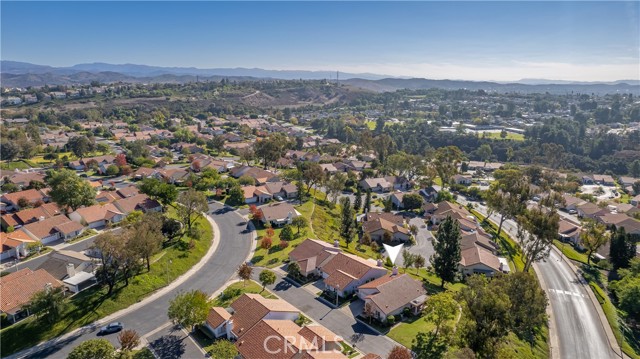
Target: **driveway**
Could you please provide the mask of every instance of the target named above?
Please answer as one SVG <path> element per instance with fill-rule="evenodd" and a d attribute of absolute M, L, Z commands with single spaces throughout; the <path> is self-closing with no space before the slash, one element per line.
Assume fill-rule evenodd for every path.
<path fill-rule="evenodd" d="M 364 324 L 357 321 L 350 315 L 346 313 L 341 309 L 332 309 L 327 306 L 306 289 L 296 287 L 282 278 L 280 274 L 276 273 L 277 279 L 274 285 L 266 286 L 273 292 L 284 300 L 295 306 L 313 320 L 327 328 L 343 338 L 351 344 L 355 343 L 358 349 L 365 353 L 374 353 L 385 357 L 397 343 L 386 336 L 376 333 Z M 254 276 L 256 280 L 260 270 L 254 270 Z"/>
<path fill-rule="evenodd" d="M 422 255 L 425 259 L 425 266 L 429 265 L 430 258 L 435 252 L 433 245 L 433 237 L 430 231 L 428 230 L 423 218 L 419 217 L 413 217 L 408 222 L 409 225 L 414 225 L 418 228 L 418 232 L 416 236 L 416 244 L 411 246 L 405 245 L 405 247 L 410 253 Z M 396 262 L 399 266 L 403 266 L 403 262 L 402 255 L 399 255 Z"/>

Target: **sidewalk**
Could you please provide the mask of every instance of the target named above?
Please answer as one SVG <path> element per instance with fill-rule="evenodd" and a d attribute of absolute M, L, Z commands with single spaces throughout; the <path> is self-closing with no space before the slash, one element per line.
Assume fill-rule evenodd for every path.
<path fill-rule="evenodd" d="M 185 273 L 177 278 L 167 286 L 164 287 L 139 302 L 96 321 L 86 326 L 74 330 L 61 336 L 39 344 L 33 347 L 6 357 L 6 359 L 17 359 L 37 352 L 73 337 L 87 332 L 128 314 L 154 301 L 160 297 L 169 293 L 185 282 L 204 266 L 211 258 L 215 253 L 220 241 L 220 231 L 214 220 L 206 213 L 205 216 L 211 225 L 213 236 L 212 243 L 208 251 L 202 259 Z"/>

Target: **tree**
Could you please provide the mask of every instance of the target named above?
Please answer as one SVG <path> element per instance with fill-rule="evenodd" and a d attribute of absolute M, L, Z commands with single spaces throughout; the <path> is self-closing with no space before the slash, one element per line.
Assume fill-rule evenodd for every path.
<path fill-rule="evenodd" d="M 264 269 L 259 275 L 259 279 L 263 286 L 262 290 L 263 292 L 266 286 L 267 285 L 271 285 L 275 283 L 276 279 L 276 274 L 271 271 Z"/>
<path fill-rule="evenodd" d="M 140 342 L 140 337 L 136 331 L 131 329 L 125 329 L 119 334 L 118 339 L 122 351 L 128 352 L 132 351 L 136 347 L 137 347 Z"/>
<path fill-rule="evenodd" d="M 297 229 L 297 233 L 299 234 L 301 229 L 304 228 L 308 227 L 309 223 L 308 219 L 306 217 L 302 216 L 298 216 L 292 219 L 292 225 L 296 227 Z"/>
<path fill-rule="evenodd" d="M 178 192 L 176 187 L 172 184 L 166 183 L 155 178 L 148 178 L 144 179 L 139 187 L 141 192 L 148 195 L 151 198 L 159 201 L 163 206 L 172 205 L 178 197 Z"/>
<path fill-rule="evenodd" d="M 124 153 L 120 153 L 116 155 L 114 159 L 114 163 L 119 167 L 122 167 L 127 165 L 126 155 Z"/>
<path fill-rule="evenodd" d="M 28 185 L 27 189 L 35 189 L 39 190 L 45 188 L 46 186 L 46 184 L 40 181 L 35 180 L 31 180 Z"/>
<path fill-rule="evenodd" d="M 445 336 L 449 335 L 452 328 L 447 324 L 456 317 L 459 310 L 459 306 L 457 302 L 454 298 L 451 292 L 443 292 L 429 297 L 425 305 L 423 312 L 426 320 L 434 324 L 435 326 L 434 332 L 435 336 L 439 335 L 441 331 L 445 334 Z"/>
<path fill-rule="evenodd" d="M 620 227 L 613 235 L 611 239 L 610 252 L 610 261 L 614 269 L 627 268 L 632 258 L 634 258 L 636 250 L 634 243 L 629 235 L 625 231 L 624 227 Z"/>
<path fill-rule="evenodd" d="M 113 359 L 115 354 L 115 348 L 108 340 L 104 339 L 91 339 L 83 342 L 72 350 L 67 357 L 67 359 Z"/>
<path fill-rule="evenodd" d="M 388 198 L 384 200 L 384 206 L 383 211 L 387 213 L 391 212 L 391 211 L 393 208 L 393 203 L 390 195 Z"/>
<path fill-rule="evenodd" d="M 358 188 L 358 190 L 355 195 L 354 203 L 353 207 L 355 212 L 358 213 L 362 207 L 363 204 L 362 193 Z"/>
<path fill-rule="evenodd" d="M 244 192 L 241 187 L 237 186 L 233 186 L 229 191 L 229 196 L 227 199 L 227 203 L 230 205 L 234 206 L 238 206 L 244 204 L 245 202 Z"/>
<path fill-rule="evenodd" d="M 413 357 L 410 351 L 406 348 L 402 346 L 397 345 L 392 348 L 387 357 L 387 359 L 413 359 Z"/>
<path fill-rule="evenodd" d="M 546 309 L 548 302 L 545 292 L 540 287 L 536 279 L 533 274 L 526 272 L 517 272 L 507 275 L 499 276 L 493 279 L 489 285 L 494 291 L 506 294 L 510 300 L 510 305 L 509 309 L 511 329 L 521 338 L 525 339 L 531 343 L 535 341 L 535 334 L 538 329 L 544 325 L 547 321 Z"/>
<path fill-rule="evenodd" d="M 640 160 L 636 159 L 636 160 L 632 162 L 629 166 L 629 172 L 632 177 L 640 177 Z"/>
<path fill-rule="evenodd" d="M 462 152 L 457 146 L 448 146 L 446 147 L 441 147 L 436 150 L 434 165 L 435 163 L 435 168 L 444 185 L 449 184 L 451 178 L 457 171 L 457 165 L 465 158 Z"/>
<path fill-rule="evenodd" d="M 493 155 L 493 151 L 490 145 L 488 144 L 483 144 L 476 151 L 479 157 L 483 160 L 485 164 L 490 160 L 492 155 Z"/>
<path fill-rule="evenodd" d="M 422 201 L 422 196 L 416 193 L 411 193 L 409 194 L 405 194 L 402 199 L 402 204 L 404 208 L 405 209 L 410 210 L 417 209 L 421 208 L 423 200 Z"/>
<path fill-rule="evenodd" d="M 628 269 L 620 269 L 618 273 L 620 280 L 613 281 L 610 286 L 617 300 L 618 307 L 625 312 L 627 318 L 636 321 L 640 320 L 640 259 L 634 257 L 631 261 Z"/>
<path fill-rule="evenodd" d="M 113 165 L 109 165 L 106 170 L 106 175 L 113 177 L 119 174 L 120 170 L 118 166 L 111 164 Z"/>
<path fill-rule="evenodd" d="M 367 190 L 366 195 L 363 211 L 363 212 L 367 213 L 370 211 L 371 207 L 371 190 Z"/>
<path fill-rule="evenodd" d="M 324 176 L 324 172 L 319 163 L 306 161 L 300 165 L 300 169 L 302 176 L 302 180 L 307 187 L 307 195 L 309 194 L 313 186 L 323 181 Z"/>
<path fill-rule="evenodd" d="M 263 237 L 260 242 L 260 247 L 266 250 L 269 250 L 272 246 L 272 241 L 271 237 Z"/>
<path fill-rule="evenodd" d="M 590 265 L 590 261 L 593 254 L 595 252 L 608 241 L 608 236 L 606 232 L 606 228 L 604 225 L 591 221 L 587 225 L 585 231 L 581 235 L 581 241 L 583 246 L 587 249 L 588 255 L 587 260 L 588 260 L 587 264 Z"/>
<path fill-rule="evenodd" d="M 435 252 L 430 259 L 435 272 L 441 279 L 443 289 L 446 282 L 452 282 L 455 278 L 461 258 L 461 253 L 460 244 L 461 236 L 458 221 L 447 215 L 447 218 L 440 224 L 435 238 L 434 245 Z"/>
<path fill-rule="evenodd" d="M 98 250 L 102 264 L 98 269 L 96 276 L 100 282 L 108 284 L 108 296 L 112 293 L 114 287 L 117 281 L 118 276 L 120 272 L 120 265 L 119 260 L 124 249 L 124 243 L 119 238 L 115 238 L 112 232 L 104 232 L 96 237 L 94 244 L 94 248 Z"/>
<path fill-rule="evenodd" d="M 256 184 L 256 182 L 254 178 L 250 176 L 246 175 L 243 175 L 245 176 L 241 176 L 238 180 L 238 183 L 242 186 L 251 186 Z"/>
<path fill-rule="evenodd" d="M 424 267 L 426 262 L 426 259 L 421 255 L 417 255 L 414 257 L 414 261 L 413 266 L 414 266 L 416 270 L 416 274 L 418 273 L 419 269 Z"/>
<path fill-rule="evenodd" d="M 286 150 L 290 145 L 286 136 L 282 133 L 274 133 L 268 137 L 261 140 L 255 143 L 254 146 L 255 155 L 261 159 L 262 159 L 265 168 L 271 164 L 275 162 L 284 154 Z"/>
<path fill-rule="evenodd" d="M 349 197 L 343 197 L 340 202 L 342 207 L 341 218 L 340 236 L 346 241 L 347 248 L 352 241 L 355 234 L 354 215 L 351 205 Z"/>
<path fill-rule="evenodd" d="M 488 282 L 485 276 L 471 276 L 467 282 L 468 286 L 462 289 L 460 296 L 464 304 L 463 308 L 465 320 L 459 324 L 459 328 L 463 341 L 476 353 L 481 357 L 491 358 L 495 357 L 495 353 L 499 346 L 500 341 L 506 336 L 511 325 L 510 320 L 510 300 L 506 293 L 494 290 L 487 285 Z"/>
<path fill-rule="evenodd" d="M 287 266 L 287 271 L 290 276 L 294 278 L 299 278 L 301 274 L 301 270 L 299 264 L 296 262 L 290 262 Z"/>
<path fill-rule="evenodd" d="M 286 241 L 290 241 L 294 239 L 294 235 L 290 225 L 285 225 L 282 229 L 279 235 L 279 238 L 282 240 Z"/>
<path fill-rule="evenodd" d="M 77 157 L 82 158 L 88 153 L 94 149 L 95 145 L 90 139 L 85 136 L 73 136 L 68 141 L 67 146 Z"/>
<path fill-rule="evenodd" d="M 208 209 L 208 203 L 205 194 L 196 190 L 191 188 L 184 192 L 180 193 L 177 200 L 176 212 L 189 231 L 190 231 L 193 224 L 196 220 L 202 216 L 202 212 L 206 212 Z"/>
<path fill-rule="evenodd" d="M 213 345 L 211 345 L 210 349 L 207 354 L 212 358 L 221 359 L 235 359 L 238 355 L 238 351 L 236 347 L 233 343 L 228 340 L 219 340 L 215 341 Z"/>
<path fill-rule="evenodd" d="M 20 209 L 24 209 L 32 207 L 32 203 L 25 197 L 20 197 L 19 199 L 18 197 L 17 203 L 16 203 Z"/>
<path fill-rule="evenodd" d="M 242 263 L 239 267 L 237 271 L 238 276 L 244 281 L 245 285 L 247 281 L 251 279 L 252 271 L 253 273 L 253 268 L 246 263 Z"/>
<path fill-rule="evenodd" d="M 525 264 L 524 271 L 527 272 L 533 263 L 547 257 L 550 251 L 553 240 L 557 238 L 559 218 L 558 214 L 553 210 L 548 212 L 540 207 L 525 211 L 523 215 L 519 216 L 518 225 L 518 232 L 517 236 L 525 259 Z"/>
<path fill-rule="evenodd" d="M 51 189 L 49 195 L 54 202 L 61 208 L 69 207 L 74 210 L 82 206 L 89 206 L 93 204 L 96 196 L 95 191 L 88 182 L 77 176 L 75 172 L 64 169 L 57 171 L 52 171 L 48 173 L 48 184 Z"/>
<path fill-rule="evenodd" d="M 410 267 L 414 264 L 415 260 L 415 256 L 410 252 L 408 250 L 404 249 L 402 253 L 403 263 L 404 270 L 406 273 L 406 269 Z"/>
<path fill-rule="evenodd" d="M 498 228 L 497 236 L 500 236 L 501 231 L 503 224 L 506 219 L 514 219 L 526 209 L 526 202 L 529 196 L 530 189 L 526 178 L 520 170 L 516 169 L 507 169 L 503 170 L 496 170 L 495 175 L 496 181 L 493 182 L 485 195 L 486 203 L 490 210 L 499 213 L 501 216 Z"/>
<path fill-rule="evenodd" d="M 168 312 L 168 316 L 174 323 L 183 327 L 189 328 L 190 331 L 193 331 L 194 327 L 206 320 L 211 304 L 206 293 L 198 290 L 194 290 L 192 291 L 178 294 L 174 299 L 170 301 Z"/>
<path fill-rule="evenodd" d="M 160 214 L 153 213 L 146 213 L 137 224 L 129 229 L 132 233 L 128 245 L 134 253 L 135 253 L 146 262 L 147 271 L 150 271 L 150 261 L 151 257 L 158 252 L 161 248 L 164 237 L 162 233 L 162 226 L 163 220 Z"/>
<path fill-rule="evenodd" d="M 66 302 L 64 294 L 64 287 L 60 287 L 54 288 L 50 286 L 44 288 L 44 289 L 33 294 L 28 305 L 26 305 L 26 309 L 31 313 L 43 318 L 50 324 L 55 323 L 60 317 Z"/>
<path fill-rule="evenodd" d="M 345 187 L 347 179 L 346 175 L 341 173 L 337 173 L 331 177 L 326 181 L 325 186 L 327 196 L 332 196 L 332 202 L 335 203 L 339 195 Z"/>

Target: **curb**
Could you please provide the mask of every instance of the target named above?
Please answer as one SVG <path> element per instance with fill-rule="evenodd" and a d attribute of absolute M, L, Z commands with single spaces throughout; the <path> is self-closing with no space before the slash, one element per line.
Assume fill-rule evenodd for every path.
<path fill-rule="evenodd" d="M 600 304 L 595 296 L 591 287 L 587 284 L 585 284 L 586 280 L 578 273 L 577 269 L 570 259 L 564 256 L 560 250 L 554 245 L 552 245 L 552 249 L 566 262 L 571 270 L 576 276 L 576 278 L 585 289 L 588 294 L 592 304 L 595 308 L 606 335 L 610 346 L 613 351 L 618 357 L 625 358 L 625 356 L 620 347 L 609 323 Z"/>
<path fill-rule="evenodd" d="M 211 258 L 216 251 L 220 240 L 220 231 L 217 225 L 209 215 L 205 213 L 205 218 L 211 223 L 213 236 L 212 243 L 209 249 L 203 258 L 186 272 L 172 281 L 168 286 L 163 287 L 144 299 L 126 308 L 120 310 L 96 321 L 90 324 L 76 329 L 63 335 L 45 342 L 40 343 L 35 346 L 4 358 L 8 359 L 15 359 L 22 358 L 33 353 L 54 345 L 69 338 L 93 331 L 98 327 L 104 324 L 127 314 L 147 304 L 172 291 L 179 285 L 183 283 L 192 276 L 206 264 Z"/>

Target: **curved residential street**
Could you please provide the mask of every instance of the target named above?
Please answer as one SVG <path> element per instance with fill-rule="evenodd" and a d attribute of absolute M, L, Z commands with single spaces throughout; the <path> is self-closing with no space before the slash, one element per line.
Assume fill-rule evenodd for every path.
<path fill-rule="evenodd" d="M 557 339 L 557 348 L 553 348 L 555 339 L 550 340 L 553 358 L 596 358 L 600 359 L 615 358 L 620 358 L 620 352 L 615 353 L 610 345 L 607 331 L 602 324 L 609 326 L 607 321 L 602 322 L 597 309 L 590 298 L 588 285 L 572 271 L 565 257 L 552 250 L 550 256 L 544 261 L 538 262 L 535 269 L 544 282 L 542 286 L 548 295 L 551 311 L 552 321 L 555 325 L 555 335 Z M 504 220 L 503 229 L 514 239 L 517 232 L 516 223 L 511 220 Z M 486 216 L 487 212 L 486 207 L 474 203 L 476 210 Z M 493 222 L 499 223 L 500 217 L 494 214 L 490 217 Z M 467 202 L 459 198 L 458 202 L 466 206 Z M 554 335 L 552 330 L 550 335 Z"/>
<path fill-rule="evenodd" d="M 163 357 L 178 357 L 193 358 L 196 352 L 200 358 L 205 356 L 198 351 L 193 351 L 195 347 L 192 343 L 185 343 L 183 331 L 175 333 L 175 337 L 168 335 L 173 326 L 167 325 L 168 319 L 166 315 L 170 300 L 180 291 L 201 290 L 210 294 L 221 288 L 236 272 L 237 267 L 246 260 L 252 245 L 251 234 L 245 232 L 245 219 L 235 212 L 224 210 L 222 205 L 211 203 L 210 208 L 211 215 L 218 227 L 220 233 L 215 233 L 216 238 L 219 242 L 217 249 L 211 258 L 193 275 L 170 292 L 133 311 L 114 319 L 122 322 L 127 329 L 134 329 L 153 346 L 164 348 L 177 348 L 177 353 L 161 355 Z M 86 340 L 97 338 L 97 329 L 83 331 L 46 349 L 24 355 L 20 358 L 65 358 L 73 348 Z M 117 345 L 117 334 L 113 334 L 102 337 Z"/>

